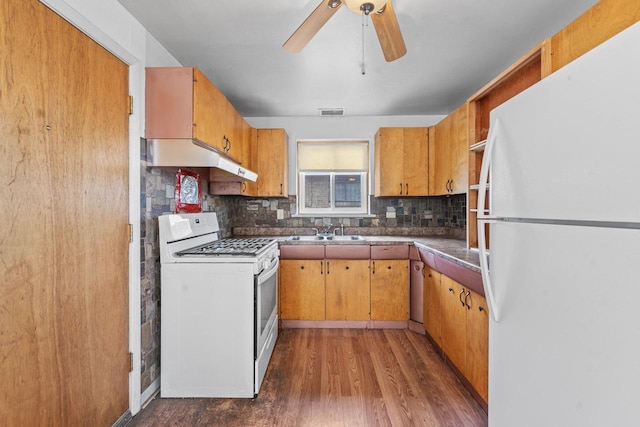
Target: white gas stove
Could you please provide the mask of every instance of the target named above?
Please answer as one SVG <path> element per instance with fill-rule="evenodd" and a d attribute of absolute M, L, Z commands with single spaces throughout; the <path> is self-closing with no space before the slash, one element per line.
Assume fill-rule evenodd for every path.
<path fill-rule="evenodd" d="M 266 238 L 218 239 L 219 228 L 216 213 L 164 215 L 159 218 L 161 271 L 161 397 L 254 397 L 260 389 L 277 337 L 277 288 L 278 252 L 276 240 Z"/>

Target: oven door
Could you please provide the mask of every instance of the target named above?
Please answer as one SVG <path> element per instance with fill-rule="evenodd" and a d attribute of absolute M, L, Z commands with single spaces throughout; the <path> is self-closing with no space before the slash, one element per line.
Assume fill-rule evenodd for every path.
<path fill-rule="evenodd" d="M 256 342 L 255 349 L 256 353 L 255 374 L 255 392 L 257 396 L 259 390 L 267 368 L 277 337 L 278 332 L 277 325 L 277 304 L 278 298 L 277 294 L 278 282 L 278 258 L 274 257 L 271 261 L 268 267 L 263 270 L 255 279 L 255 294 L 256 298 L 255 303 L 255 328 Z"/>

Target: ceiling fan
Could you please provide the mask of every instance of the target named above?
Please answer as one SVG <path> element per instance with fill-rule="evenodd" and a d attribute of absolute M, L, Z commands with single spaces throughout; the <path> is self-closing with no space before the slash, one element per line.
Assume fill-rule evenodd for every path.
<path fill-rule="evenodd" d="M 297 53 L 301 51 L 315 35 L 338 10 L 344 4 L 355 13 L 370 16 L 379 40 L 386 61 L 391 62 L 405 55 L 407 51 L 392 4 L 390 0 L 322 0 L 318 7 L 306 19 L 283 45 L 286 50 Z"/>

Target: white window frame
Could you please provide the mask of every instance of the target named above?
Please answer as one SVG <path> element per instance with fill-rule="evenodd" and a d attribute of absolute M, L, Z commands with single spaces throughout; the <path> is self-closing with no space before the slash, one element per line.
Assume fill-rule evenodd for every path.
<path fill-rule="evenodd" d="M 298 173 L 299 192 L 298 203 L 298 212 L 302 215 L 319 215 L 360 216 L 368 214 L 368 171 L 302 171 Z M 362 204 L 359 208 L 350 207 L 340 208 L 335 206 L 335 177 L 339 175 L 360 175 L 360 180 Z M 331 207 L 327 208 L 309 208 L 305 207 L 305 176 L 330 176 L 330 201 Z"/>

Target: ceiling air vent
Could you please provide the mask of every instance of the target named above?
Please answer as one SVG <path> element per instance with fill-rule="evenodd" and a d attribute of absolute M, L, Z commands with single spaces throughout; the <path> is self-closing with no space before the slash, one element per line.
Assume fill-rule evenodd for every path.
<path fill-rule="evenodd" d="M 319 111 L 319 115 L 325 117 L 333 117 L 344 116 L 344 108 L 320 108 Z"/>

